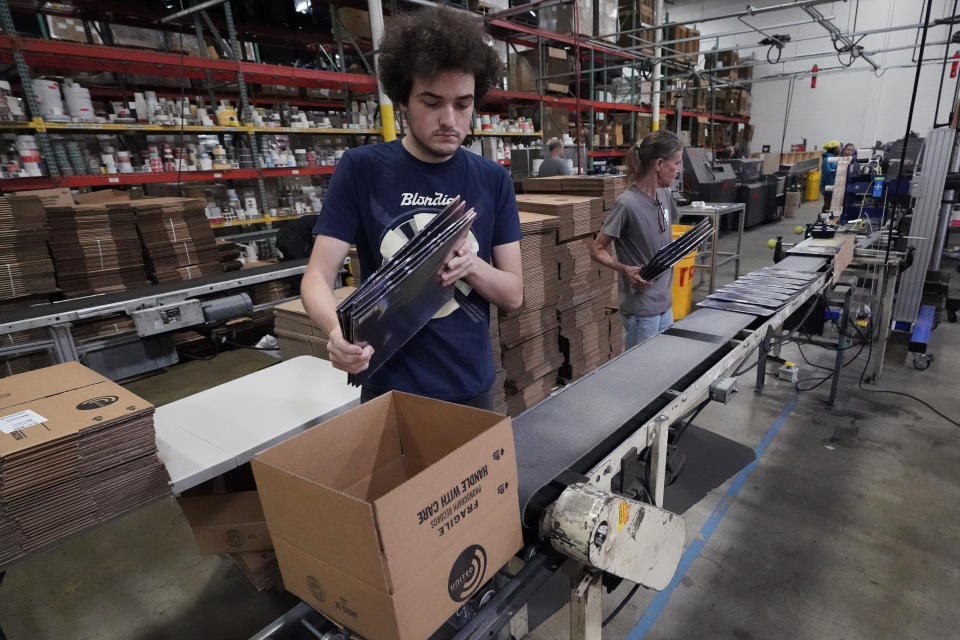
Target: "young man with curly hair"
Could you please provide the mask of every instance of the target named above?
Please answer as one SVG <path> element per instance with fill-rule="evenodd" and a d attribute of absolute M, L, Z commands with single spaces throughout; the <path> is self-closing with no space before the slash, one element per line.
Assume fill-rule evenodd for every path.
<path fill-rule="evenodd" d="M 465 19 L 449 9 L 434 8 L 395 18 L 380 44 L 379 77 L 384 90 L 405 117 L 409 128 L 401 140 L 347 150 L 335 170 L 314 232 L 317 236 L 302 286 L 303 301 L 311 319 L 327 333 L 331 361 L 337 368 L 354 374 L 367 369 L 373 348 L 347 342 L 339 329 L 331 287 L 351 244 L 356 244 L 363 274 L 370 275 L 434 215 L 457 195 L 479 212 L 468 239 L 459 245 L 442 271 L 443 284 L 454 283 L 473 308 L 483 308 L 486 322 L 478 322 L 454 301 L 439 311 L 423 329 L 377 371 L 362 388 L 362 401 L 393 389 L 483 408 L 491 408 L 494 376 L 489 335 L 489 303 L 511 310 L 522 305 L 522 288 L 519 221 L 511 178 L 501 166 L 460 147 L 470 130 L 474 109 L 502 77 L 503 68 L 479 21 Z"/>

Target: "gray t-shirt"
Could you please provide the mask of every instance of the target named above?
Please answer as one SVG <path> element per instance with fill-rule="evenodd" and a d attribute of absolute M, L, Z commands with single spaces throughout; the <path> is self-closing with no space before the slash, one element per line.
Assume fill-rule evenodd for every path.
<path fill-rule="evenodd" d="M 544 160 L 539 168 L 538 177 L 546 177 L 570 175 L 571 171 L 565 159 L 558 156 L 551 156 Z"/>
<path fill-rule="evenodd" d="M 601 229 L 603 233 L 613 238 L 618 262 L 633 266 L 642 266 L 648 263 L 658 250 L 670 242 L 672 238 L 671 223 L 679 217 L 669 189 L 659 189 L 655 200 L 635 186 L 631 186 L 617 200 L 607 217 Z M 633 292 L 627 279 L 620 273 L 619 284 L 620 311 L 640 317 L 648 317 L 661 314 L 671 308 L 672 302 L 671 286 L 673 271 L 669 270 L 655 279 L 652 285 L 640 293 Z"/>

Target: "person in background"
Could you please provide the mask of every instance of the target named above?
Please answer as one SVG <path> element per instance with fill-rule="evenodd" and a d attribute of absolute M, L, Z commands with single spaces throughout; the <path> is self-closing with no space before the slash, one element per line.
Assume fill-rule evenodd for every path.
<path fill-rule="evenodd" d="M 314 239 L 313 229 L 319 216 L 311 214 L 302 216 L 285 224 L 278 232 L 276 238 L 276 246 L 280 256 L 280 261 L 289 261 L 309 258 L 313 247 Z"/>
<path fill-rule="evenodd" d="M 852 143 L 846 143 L 843 147 L 841 154 L 841 157 L 849 157 L 850 159 L 847 171 L 847 178 L 858 175 L 859 169 L 857 154 L 857 147 Z"/>
<path fill-rule="evenodd" d="M 468 21 L 451 9 L 434 7 L 410 14 L 394 16 L 379 46 L 378 74 L 383 88 L 408 122 L 406 135 L 400 140 L 351 148 L 343 155 L 331 179 L 316 226 L 314 248 L 302 282 L 302 300 L 311 320 L 329 336 L 328 348 L 332 365 L 351 374 L 367 370 L 374 347 L 347 341 L 340 330 L 332 286 L 352 243 L 356 245 L 363 276 L 368 278 L 426 223 L 458 195 L 478 212 L 466 241 L 459 243 L 439 276 L 444 287 L 455 283 L 470 304 L 483 310 L 484 321 L 478 322 L 454 299 L 444 307 L 410 340 L 366 380 L 361 390 L 361 402 L 394 390 L 492 410 L 495 374 L 489 334 L 489 305 L 510 311 L 520 308 L 523 298 L 520 221 L 511 178 L 503 167 L 460 146 L 471 129 L 474 109 L 502 77 L 503 65 L 478 21 Z"/>
<path fill-rule="evenodd" d="M 546 177 L 570 175 L 571 171 L 569 165 L 562 156 L 564 149 L 563 142 L 557 138 L 552 138 L 548 143 L 547 147 L 549 156 L 541 163 L 539 168 L 538 177 Z"/>
<path fill-rule="evenodd" d="M 628 349 L 649 339 L 664 331 L 673 323 L 672 306 L 672 269 L 650 282 L 639 277 L 642 267 L 652 259 L 656 252 L 672 240 L 672 222 L 677 219 L 677 211 L 669 188 L 682 168 L 682 141 L 670 131 L 659 130 L 648 135 L 627 153 L 626 162 L 629 188 L 618 198 L 591 247 L 591 257 L 600 264 L 619 273 L 619 307 L 626 334 L 624 347 Z M 610 251 L 611 243 L 615 247 L 616 257 Z"/>
<path fill-rule="evenodd" d="M 841 146 L 839 142 L 835 140 L 831 140 L 824 144 L 823 148 L 820 185 L 820 190 L 824 200 L 822 211 L 825 212 L 830 210 L 832 197 L 832 190 L 836 178 L 837 162 L 840 152 Z"/>

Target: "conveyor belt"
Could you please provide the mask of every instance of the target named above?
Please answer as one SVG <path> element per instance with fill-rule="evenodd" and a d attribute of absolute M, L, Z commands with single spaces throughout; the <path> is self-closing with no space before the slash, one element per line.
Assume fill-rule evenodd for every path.
<path fill-rule="evenodd" d="M 535 496 L 549 484 L 601 445 L 658 398 L 724 346 L 725 340 L 733 337 L 752 321 L 750 317 L 711 310 L 699 310 L 677 325 L 683 329 L 722 338 L 714 342 L 662 334 L 630 350 L 518 416 L 513 420 L 518 466 L 518 491 L 526 526 L 535 525 L 536 513 L 527 513 Z"/>
<path fill-rule="evenodd" d="M 223 273 L 210 274 L 188 280 L 140 287 L 121 292 L 90 296 L 34 306 L 26 306 L 0 313 L 0 333 L 24 330 L 119 312 L 141 301 L 161 301 L 166 298 L 181 300 L 285 277 L 300 275 L 305 271 L 307 260 L 300 260 Z"/>

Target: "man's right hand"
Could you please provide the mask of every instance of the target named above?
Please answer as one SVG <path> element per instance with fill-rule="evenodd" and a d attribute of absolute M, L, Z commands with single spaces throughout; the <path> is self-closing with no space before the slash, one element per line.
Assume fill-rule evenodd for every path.
<path fill-rule="evenodd" d="M 357 374 L 367 369 L 374 351 L 372 347 L 368 345 L 363 346 L 351 343 L 346 340 L 338 327 L 329 338 L 327 346 L 331 362 L 334 367 L 351 374 Z"/>

